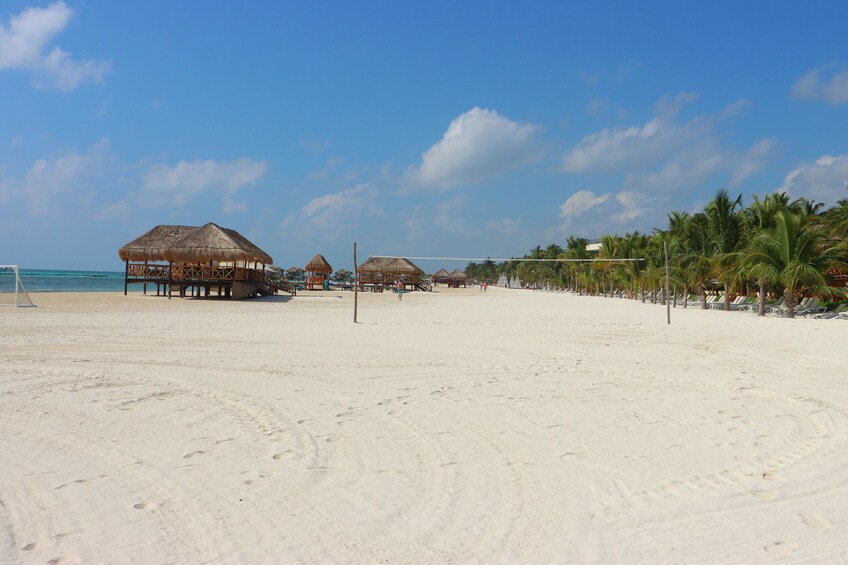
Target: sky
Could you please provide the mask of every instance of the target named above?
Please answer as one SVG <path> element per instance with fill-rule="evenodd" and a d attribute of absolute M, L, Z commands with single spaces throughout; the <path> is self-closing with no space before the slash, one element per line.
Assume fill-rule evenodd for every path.
<path fill-rule="evenodd" d="M 573 236 L 589 237 L 664 227 L 670 210 L 697 211 L 722 187 L 745 198 L 780 190 L 830 205 L 848 197 L 848 42 L 844 41 L 848 4 L 841 2 L 438 2 L 139 2 L 92 0 L 41 2 L 6 0 L 0 4 L 0 262 L 31 268 L 123 270 L 117 249 L 158 224 L 202 225 L 210 221 L 242 232 L 283 266 L 302 265 L 319 252 L 336 268 L 352 268 L 352 243 L 357 240 L 360 258 L 375 254 L 417 256 L 508 257 Z"/>

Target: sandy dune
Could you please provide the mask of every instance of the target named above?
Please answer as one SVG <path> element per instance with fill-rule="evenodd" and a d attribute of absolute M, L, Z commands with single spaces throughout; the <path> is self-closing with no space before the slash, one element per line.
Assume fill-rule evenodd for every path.
<path fill-rule="evenodd" d="M 215 302 L 104 294 L 34 294 L 39 309 L 0 311 L 0 561 L 33 563 L 530 562 L 661 563 L 846 562 L 848 551 L 848 321 L 760 319 L 750 314 L 674 309 L 672 327 L 664 324 L 664 308 L 629 301 L 489 288 L 406 295 L 400 305 L 391 294 L 361 296 L 359 325 L 352 325 L 352 294 L 306 294 L 290 300 Z"/>

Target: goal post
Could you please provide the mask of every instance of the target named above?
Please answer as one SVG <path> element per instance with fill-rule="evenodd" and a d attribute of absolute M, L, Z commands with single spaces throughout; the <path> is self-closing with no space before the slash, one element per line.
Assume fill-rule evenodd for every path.
<path fill-rule="evenodd" d="M 34 305 L 20 276 L 20 272 L 17 265 L 0 265 L 0 306 L 23 307 L 33 307 Z"/>

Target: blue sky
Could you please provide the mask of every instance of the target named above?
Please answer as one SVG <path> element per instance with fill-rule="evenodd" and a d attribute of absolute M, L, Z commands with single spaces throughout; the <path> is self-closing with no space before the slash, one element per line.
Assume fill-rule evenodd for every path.
<path fill-rule="evenodd" d="M 843 2 L 592 3 L 573 7 L 560 3 L 266 2 L 241 3 L 72 1 L 34 3 L 11 0 L 0 7 L 0 261 L 35 268 L 121 269 L 117 248 L 159 223 L 200 225 L 209 221 L 241 231 L 285 266 L 304 263 L 319 251 L 336 267 L 350 267 L 352 241 L 358 240 L 361 253 L 467 257 L 520 255 L 536 244 L 561 243 L 571 234 L 589 237 L 665 225 L 668 210 L 697 210 L 722 186 L 745 197 L 781 189 L 831 205 L 848 195 L 848 56 L 844 34 L 848 6 Z"/>

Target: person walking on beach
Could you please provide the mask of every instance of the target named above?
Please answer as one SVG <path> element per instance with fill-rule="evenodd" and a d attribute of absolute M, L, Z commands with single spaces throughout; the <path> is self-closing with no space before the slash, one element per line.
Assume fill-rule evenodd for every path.
<path fill-rule="evenodd" d="M 396 284 L 397 289 L 398 301 L 402 301 L 402 297 L 404 288 L 403 284 L 401 280 L 398 280 L 397 285 Z"/>

